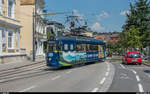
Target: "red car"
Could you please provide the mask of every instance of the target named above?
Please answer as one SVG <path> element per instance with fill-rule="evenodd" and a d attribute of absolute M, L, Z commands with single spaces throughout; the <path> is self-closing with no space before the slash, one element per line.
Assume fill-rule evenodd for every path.
<path fill-rule="evenodd" d="M 130 51 L 132 52 L 127 52 L 125 56 L 123 56 L 122 62 L 125 64 L 137 64 L 141 65 L 142 64 L 142 60 L 141 55 L 140 53 L 135 51 Z"/>

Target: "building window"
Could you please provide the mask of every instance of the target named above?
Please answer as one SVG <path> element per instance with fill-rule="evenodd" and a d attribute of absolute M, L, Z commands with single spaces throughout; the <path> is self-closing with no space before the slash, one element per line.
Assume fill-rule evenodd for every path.
<path fill-rule="evenodd" d="M 14 47 L 14 35 L 13 31 L 8 31 L 8 49 L 13 49 Z"/>
<path fill-rule="evenodd" d="M 20 34 L 18 30 L 16 32 L 16 40 L 17 44 L 16 42 L 17 48 L 17 49 L 21 48 L 19 47 L 20 43 Z"/>
<path fill-rule="evenodd" d="M 14 4 L 15 6 L 14 0 L 8 0 L 8 17 L 13 18 L 14 18 L 14 10 L 15 12 L 14 8 Z"/>
<path fill-rule="evenodd" d="M 0 29 L 2 30 L 2 48 L 5 53 L 6 50 L 6 29 L 4 28 Z"/>

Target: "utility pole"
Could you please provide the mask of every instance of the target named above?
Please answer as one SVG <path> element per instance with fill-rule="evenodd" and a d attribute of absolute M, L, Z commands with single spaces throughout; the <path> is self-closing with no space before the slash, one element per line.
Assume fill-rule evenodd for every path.
<path fill-rule="evenodd" d="M 34 63 L 35 59 L 35 52 L 36 54 L 35 47 L 35 39 L 36 27 L 36 23 L 37 9 L 37 0 L 33 1 L 35 2 L 34 5 L 35 5 L 33 9 L 33 54 L 32 55 L 33 59 L 32 59 Z"/>

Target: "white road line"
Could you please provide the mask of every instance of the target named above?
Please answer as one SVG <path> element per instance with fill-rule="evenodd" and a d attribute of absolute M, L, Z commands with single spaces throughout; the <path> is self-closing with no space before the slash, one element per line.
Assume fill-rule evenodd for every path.
<path fill-rule="evenodd" d="M 107 71 L 110 71 L 110 66 L 107 62 L 107 68 L 108 66 Z"/>
<path fill-rule="evenodd" d="M 101 85 L 105 82 L 106 78 L 104 77 L 101 81 L 100 83 Z"/>
<path fill-rule="evenodd" d="M 120 65 L 124 70 L 125 68 L 121 63 Z"/>
<path fill-rule="evenodd" d="M 144 92 L 143 87 L 141 84 L 138 84 L 139 90 L 139 92 Z"/>
<path fill-rule="evenodd" d="M 32 86 L 30 87 L 20 91 L 18 92 L 25 92 L 30 90 L 36 87 L 37 86 Z"/>
<path fill-rule="evenodd" d="M 139 83 L 140 79 L 138 75 L 136 75 L 136 78 Z"/>
<path fill-rule="evenodd" d="M 51 79 L 54 80 L 55 80 L 61 77 L 62 76 L 57 76 L 53 78 Z"/>
<path fill-rule="evenodd" d="M 134 70 L 130 70 L 135 74 L 138 73 Z"/>
<path fill-rule="evenodd" d="M 72 72 L 73 71 L 67 71 L 69 72 L 65 72 L 68 74 Z"/>
<path fill-rule="evenodd" d="M 93 92 L 97 92 L 99 88 L 95 88 L 91 91 Z"/>
<path fill-rule="evenodd" d="M 106 72 L 105 76 L 108 76 L 109 74 L 109 72 Z"/>

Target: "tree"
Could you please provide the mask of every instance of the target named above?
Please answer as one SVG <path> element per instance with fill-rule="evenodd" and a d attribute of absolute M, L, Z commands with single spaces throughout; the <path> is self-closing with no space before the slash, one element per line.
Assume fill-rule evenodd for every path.
<path fill-rule="evenodd" d="M 133 50 L 134 49 L 135 50 L 137 48 L 141 48 L 142 46 L 141 41 L 140 43 L 141 37 L 139 35 L 139 29 L 134 27 L 133 25 L 127 33 L 127 43 L 128 47 L 132 49 Z"/>
<path fill-rule="evenodd" d="M 130 13 L 126 14 L 127 18 L 127 19 L 124 25 L 123 26 L 122 38 L 126 38 L 121 40 L 126 47 L 130 47 L 129 46 L 136 48 L 135 47 L 134 45 L 140 45 L 140 46 L 137 47 L 141 47 L 145 47 L 149 45 L 149 40 L 150 34 L 148 34 L 150 29 L 150 2 L 147 1 L 149 0 L 137 0 L 139 1 L 135 1 L 135 5 L 134 6 L 131 2 L 130 5 Z M 140 40 L 140 44 L 139 41 L 138 44 L 134 44 L 133 46 L 133 42 L 137 42 L 138 41 Z M 130 38 L 129 43 L 127 39 L 127 38 L 129 37 Z M 135 41 L 133 41 L 133 39 L 138 39 Z M 138 34 L 135 36 L 133 34 Z M 130 36 L 132 35 L 133 35 L 134 36 Z M 125 43 L 126 42 L 128 43 Z M 142 44 L 142 46 L 141 45 Z"/>
<path fill-rule="evenodd" d="M 145 32 L 142 37 L 143 39 L 143 44 L 146 45 L 150 45 L 150 30 L 149 30 L 145 31 Z"/>

